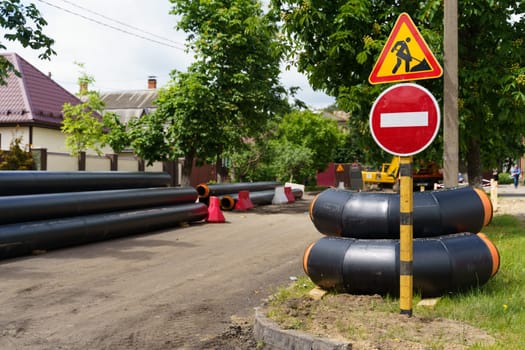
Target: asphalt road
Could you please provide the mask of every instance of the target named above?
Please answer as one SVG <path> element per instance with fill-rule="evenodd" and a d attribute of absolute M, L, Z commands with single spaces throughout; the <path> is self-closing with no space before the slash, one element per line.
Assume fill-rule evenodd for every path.
<path fill-rule="evenodd" d="M 288 285 L 291 276 L 303 275 L 301 261 L 304 250 L 309 243 L 320 238 L 307 214 L 309 199 L 294 204 L 261 207 L 248 212 L 225 212 L 227 223 L 217 224 L 198 223 L 169 230 L 70 248 L 22 258 L 0 261 L 0 350 L 79 349 L 198 349 L 228 328 L 232 317 L 251 318 L 255 308 L 278 287 Z"/>

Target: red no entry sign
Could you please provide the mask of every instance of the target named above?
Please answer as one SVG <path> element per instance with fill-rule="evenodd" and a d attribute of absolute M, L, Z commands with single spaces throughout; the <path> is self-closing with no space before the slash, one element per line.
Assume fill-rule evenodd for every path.
<path fill-rule="evenodd" d="M 433 95 L 427 89 L 415 84 L 407 83 L 393 86 L 387 89 L 377 98 L 372 107 L 370 115 L 370 126 L 372 135 L 377 144 L 386 151 L 392 154 L 402 156 L 408 156 L 416 154 L 427 148 L 437 135 L 440 123 L 440 113 L 438 104 Z"/>

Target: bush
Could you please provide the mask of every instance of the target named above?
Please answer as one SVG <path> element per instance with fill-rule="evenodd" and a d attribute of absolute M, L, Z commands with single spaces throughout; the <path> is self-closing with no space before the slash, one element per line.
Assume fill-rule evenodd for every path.
<path fill-rule="evenodd" d="M 511 175 L 508 173 L 499 173 L 498 176 L 498 183 L 501 184 L 511 184 L 513 183 L 513 179 Z"/>
<path fill-rule="evenodd" d="M 25 151 L 21 146 L 22 141 L 22 137 L 15 137 L 11 142 L 9 151 L 0 151 L 0 170 L 34 170 L 34 162 L 32 157 L 31 152 Z"/>

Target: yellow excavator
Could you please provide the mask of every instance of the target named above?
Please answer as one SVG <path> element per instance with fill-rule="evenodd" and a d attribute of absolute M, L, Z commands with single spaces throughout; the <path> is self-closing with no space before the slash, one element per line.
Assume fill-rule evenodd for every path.
<path fill-rule="evenodd" d="M 372 171 L 362 170 L 362 178 L 365 188 L 375 188 L 373 187 L 381 188 L 385 186 L 395 188 L 397 184 L 399 169 L 400 158 L 398 156 L 394 156 L 390 163 L 382 163 L 381 170 L 376 171 Z"/>
<path fill-rule="evenodd" d="M 394 156 L 390 163 L 383 163 L 381 169 L 377 171 L 362 171 L 362 178 L 364 186 L 369 189 L 387 187 L 391 187 L 397 191 L 398 183 L 400 156 Z M 437 166 L 435 163 L 420 163 L 414 165 L 413 178 L 413 183 L 415 188 L 433 189 L 435 183 L 440 183 L 443 179 L 443 173 Z"/>

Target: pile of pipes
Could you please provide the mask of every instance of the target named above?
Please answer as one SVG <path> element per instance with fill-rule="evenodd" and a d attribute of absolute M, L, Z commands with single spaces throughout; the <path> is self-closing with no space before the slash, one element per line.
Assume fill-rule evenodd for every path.
<path fill-rule="evenodd" d="M 297 199 L 302 198 L 303 192 L 300 188 L 295 188 L 291 186 L 283 186 L 278 182 L 269 181 L 267 182 L 246 182 L 234 183 L 212 184 L 200 184 L 196 186 L 200 202 L 207 203 L 211 197 L 218 197 L 221 209 L 226 211 L 235 210 L 241 211 L 251 209 L 255 205 L 281 204 L 294 202 Z"/>
<path fill-rule="evenodd" d="M 175 226 L 183 222 L 194 222 L 206 219 L 208 212 L 206 205 L 197 201 L 197 191 L 193 188 L 178 188 L 168 187 L 171 178 L 168 174 L 159 172 L 52 172 L 30 171 L 0 171 L 0 259 L 26 255 L 36 251 L 43 251 L 146 232 Z"/>
<path fill-rule="evenodd" d="M 303 263 L 304 270 L 314 283 L 325 289 L 336 289 L 355 294 L 386 294 L 399 295 L 400 281 L 399 237 L 400 233 L 400 199 L 399 194 L 358 192 L 330 189 L 319 194 L 311 203 L 310 216 L 316 228 L 327 236 L 311 244 L 305 251 Z M 416 192 L 413 197 L 413 290 L 425 297 L 439 296 L 448 293 L 462 291 L 481 286 L 498 272 L 500 260 L 499 253 L 493 243 L 483 234 L 477 232 L 490 223 L 492 216 L 492 205 L 484 191 L 468 187 L 430 192 Z"/>

